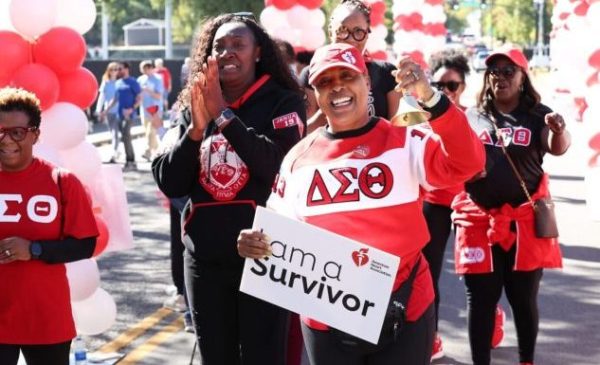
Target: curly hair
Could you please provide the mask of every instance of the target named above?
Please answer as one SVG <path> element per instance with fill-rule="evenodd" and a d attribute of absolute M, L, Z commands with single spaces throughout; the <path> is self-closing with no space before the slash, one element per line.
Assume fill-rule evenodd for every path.
<path fill-rule="evenodd" d="M 470 74 L 470 69 L 467 58 L 460 52 L 456 50 L 445 50 L 433 54 L 430 58 L 429 63 L 432 75 L 436 73 L 439 69 L 443 67 L 454 71 L 458 73 L 461 77 L 463 82 L 466 80 L 466 76 Z"/>
<path fill-rule="evenodd" d="M 250 29 L 254 36 L 256 44 L 260 47 L 261 51 L 260 61 L 256 63 L 255 77 L 258 78 L 265 74 L 270 74 L 272 79 L 284 88 L 295 91 L 303 96 L 303 92 L 299 85 L 292 75 L 290 70 L 283 60 L 276 42 L 269 36 L 265 30 L 252 19 L 248 17 L 232 14 L 225 14 L 207 20 L 197 35 L 197 39 L 194 47 L 191 52 L 191 60 L 190 75 L 194 75 L 201 72 L 201 66 L 206 63 L 208 58 L 211 54 L 215 35 L 217 31 L 223 24 L 230 23 L 243 23 Z M 191 90 L 193 80 L 193 76 L 188 78 L 188 82 L 180 94 L 178 99 L 183 107 L 189 107 Z"/>
<path fill-rule="evenodd" d="M 365 18 L 367 22 L 369 29 L 371 25 L 370 19 L 371 7 L 360 0 L 341 0 L 340 4 L 337 5 L 332 12 L 330 19 L 330 22 L 333 18 L 336 10 L 342 7 L 345 7 L 351 10 L 356 10 L 362 14 Z"/>
<path fill-rule="evenodd" d="M 524 81 L 522 86 L 522 90 L 519 96 L 519 104 L 526 106 L 529 111 L 533 111 L 541 102 L 541 96 L 534 87 L 526 70 L 519 67 L 524 77 Z M 493 102 L 494 98 L 490 81 L 490 75 L 488 70 L 486 70 L 484 76 L 484 82 L 482 88 L 477 96 L 477 108 L 485 114 L 488 115 L 494 115 L 497 111 Z"/>
<path fill-rule="evenodd" d="M 39 128 L 41 121 L 41 111 L 39 99 L 32 93 L 23 89 L 7 87 L 0 89 L 0 112 L 12 112 L 16 111 L 25 113 L 28 117 L 29 121 L 29 126 Z"/>

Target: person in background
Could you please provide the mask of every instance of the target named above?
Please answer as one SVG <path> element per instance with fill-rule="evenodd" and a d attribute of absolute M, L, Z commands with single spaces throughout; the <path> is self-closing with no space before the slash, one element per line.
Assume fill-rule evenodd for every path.
<path fill-rule="evenodd" d="M 151 161 L 158 148 L 158 137 L 157 132 L 159 128 L 162 128 L 163 104 L 163 93 L 164 95 L 163 82 L 154 74 L 154 66 L 150 60 L 145 60 L 140 63 L 140 71 L 142 75 L 138 77 L 137 81 L 141 89 L 141 102 L 139 106 L 140 117 L 145 130 L 146 144 L 147 142 L 146 150 L 143 155 L 144 158 Z"/>
<path fill-rule="evenodd" d="M 164 112 L 169 110 L 169 103 L 168 101 L 169 95 L 172 89 L 172 76 L 168 68 L 164 67 L 164 62 L 162 58 L 158 58 L 154 60 L 155 73 L 159 75 L 162 80 L 164 93 L 163 94 L 164 101 L 163 108 Z"/>
<path fill-rule="evenodd" d="M 151 168 L 160 190 L 169 198 L 190 197 L 182 214 L 185 282 L 202 360 L 204 365 L 259 364 L 285 364 L 285 346 L 289 312 L 239 291 L 243 262 L 236 250 L 236 240 L 240 230 L 251 226 L 256 205 L 264 205 L 285 153 L 305 135 L 305 110 L 302 91 L 281 58 L 276 44 L 253 18 L 245 15 L 225 14 L 204 22 L 192 51 L 193 55 L 189 82 L 178 98 L 183 108 L 178 124 L 184 126 L 186 133 L 166 152 L 155 158 Z"/>
<path fill-rule="evenodd" d="M 276 39 L 276 42 L 283 58 L 284 62 L 288 65 L 293 76 L 297 79 L 298 75 L 296 69 L 295 53 L 294 49 L 290 43 L 284 40 Z"/>
<path fill-rule="evenodd" d="M 371 89 L 369 91 L 369 116 L 382 116 L 389 120 L 396 114 L 401 94 L 393 89 L 396 84 L 392 73 L 395 69 L 394 64 L 370 59 L 365 49 L 370 31 L 370 8 L 363 2 L 359 0 L 343 0 L 334 9 L 330 18 L 329 29 L 330 42 L 347 43 L 357 48 L 364 55 L 369 73 Z M 308 83 L 308 68 L 305 68 L 300 76 L 300 84 L 304 86 L 307 94 L 308 133 L 325 124 L 326 119 L 317 106 L 314 91 Z"/>
<path fill-rule="evenodd" d="M 381 338 L 392 339 L 365 351 L 346 347 L 326 325 L 310 318 L 302 318 L 302 331 L 311 365 L 350 364 L 384 364 L 425 365 L 430 363 L 435 321 L 434 294 L 427 262 L 423 260 L 421 250 L 429 239 L 426 223 L 421 211 L 419 186 L 426 188 L 452 186 L 468 179 L 483 169 L 484 153 L 482 145 L 468 124 L 464 113 L 454 106 L 445 95 L 432 89 L 420 67 L 409 58 L 400 59 L 397 74 L 398 86 L 412 91 L 432 115 L 430 125 L 436 136 L 427 129 L 396 127 L 382 117 L 369 115 L 369 82 L 368 69 L 360 50 L 348 44 L 338 43 L 317 49 L 309 67 L 309 82 L 314 88 L 318 104 L 327 119 L 327 126 L 321 127 L 302 140 L 286 156 L 267 206 L 278 212 L 401 257 L 393 288 L 395 293 L 413 276 L 409 299 L 403 304 L 406 308 L 406 322 L 397 336 L 382 332 Z M 379 175 L 378 194 L 364 194 L 359 191 L 328 199 L 340 186 L 334 177 L 336 171 L 347 171 L 348 186 L 359 186 L 357 173 L 366 166 L 378 166 L 373 173 Z M 238 251 L 242 257 L 260 259 L 272 253 L 267 234 L 257 230 L 248 229 L 241 231 L 238 241 Z M 352 195 L 357 195 L 356 199 L 348 200 Z"/>
<path fill-rule="evenodd" d="M 190 57 L 186 57 L 181 67 L 180 74 L 180 85 L 182 90 L 187 87 L 186 86 L 188 81 L 190 71 L 191 59 Z"/>
<path fill-rule="evenodd" d="M 69 285 L 64 263 L 90 258 L 95 248 L 98 231 L 89 199 L 80 181 L 71 173 L 56 167 L 44 160 L 33 156 L 33 146 L 39 139 L 40 134 L 41 112 L 39 100 L 31 93 L 21 89 L 1 88 L 0 93 L 0 194 L 3 198 L 4 209 L 0 221 L 0 319 L 0 358 L 2 365 L 16 365 L 21 351 L 28 365 L 68 365 L 71 341 L 76 335 L 71 306 Z"/>
<path fill-rule="evenodd" d="M 496 306 L 504 289 L 513 314 L 517 335 L 519 360 L 522 365 L 533 365 L 539 322 L 537 297 L 544 268 L 558 268 L 562 266 L 562 258 L 557 238 L 537 238 L 534 226 L 534 210 L 529 201 L 549 196 L 548 177 L 542 166 L 544 154 L 560 155 L 566 152 L 570 144 L 570 138 L 563 117 L 543 104 L 529 77 L 527 60 L 521 51 L 515 48 L 505 47 L 491 54 L 485 61 L 487 67 L 482 88 L 478 96 L 476 107 L 467 111 L 471 126 L 483 142 L 486 152 L 486 166 L 484 171 L 465 185 L 466 193 L 459 194 L 452 203 L 454 222 L 457 228 L 455 251 L 455 264 L 457 273 L 464 275 L 468 308 L 468 331 L 473 363 L 477 365 L 489 365 L 491 358 L 490 343 L 493 335 Z"/>
<path fill-rule="evenodd" d="M 439 287 L 439 281 L 442 270 L 445 249 L 451 230 L 451 203 L 454 197 L 464 189 L 463 183 L 451 187 L 424 192 L 423 212 L 431 238 L 423 250 L 425 256 L 429 264 L 435 292 L 436 334 L 433 345 L 432 360 L 438 359 L 444 356 L 442 341 L 438 331 L 440 294 Z M 441 91 L 459 108 L 464 111 L 466 109 L 461 102 L 461 96 L 466 87 L 466 78 L 470 71 L 467 58 L 463 54 L 453 50 L 445 50 L 432 55 L 429 61 L 429 65 L 432 76 L 431 85 Z M 503 333 L 501 326 L 503 322 L 502 316 L 499 321 L 500 329 L 499 334 Z"/>
<path fill-rule="evenodd" d="M 102 82 L 99 88 L 99 94 L 96 106 L 96 114 L 101 122 L 107 122 L 111 136 L 111 143 L 113 151 L 109 163 L 115 163 L 118 157 L 119 137 L 119 127 L 118 104 L 113 105 L 110 109 L 106 109 L 115 96 L 117 79 L 121 65 L 117 62 L 110 62 L 107 67 L 102 77 Z"/>
<path fill-rule="evenodd" d="M 136 170 L 137 166 L 135 160 L 135 154 L 132 142 L 131 131 L 136 115 L 135 109 L 141 104 L 141 89 L 139 84 L 136 79 L 130 76 L 130 66 L 128 62 L 121 62 L 119 77 L 115 86 L 116 89 L 114 97 L 107 107 L 107 109 L 111 109 L 114 105 L 118 105 L 118 112 L 120 120 L 120 128 L 126 156 L 126 162 L 124 167 L 124 171 Z"/>

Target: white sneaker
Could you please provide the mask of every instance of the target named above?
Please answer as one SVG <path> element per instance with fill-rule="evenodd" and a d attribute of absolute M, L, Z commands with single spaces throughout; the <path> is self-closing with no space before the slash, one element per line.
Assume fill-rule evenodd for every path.
<path fill-rule="evenodd" d="M 163 304 L 164 308 L 168 308 L 178 312 L 184 312 L 187 310 L 187 306 L 184 299 L 183 295 L 177 294 L 167 299 Z"/>

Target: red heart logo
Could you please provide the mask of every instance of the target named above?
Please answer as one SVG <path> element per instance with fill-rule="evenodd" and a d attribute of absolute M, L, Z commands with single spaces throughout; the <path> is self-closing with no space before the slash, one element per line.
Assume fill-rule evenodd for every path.
<path fill-rule="evenodd" d="M 360 249 L 357 251 L 353 251 L 352 254 L 352 258 L 356 266 L 360 267 L 368 263 L 369 260 L 369 256 L 367 254 L 369 249 L 367 248 L 362 248 L 364 249 Z"/>
<path fill-rule="evenodd" d="M 227 164 L 221 163 L 215 165 L 211 170 L 211 174 L 214 179 L 223 186 L 225 186 L 233 180 L 235 173 L 235 168 Z"/>

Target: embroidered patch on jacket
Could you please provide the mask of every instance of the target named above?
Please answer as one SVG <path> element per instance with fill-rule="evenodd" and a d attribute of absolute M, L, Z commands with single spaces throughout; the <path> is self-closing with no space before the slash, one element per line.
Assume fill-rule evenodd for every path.
<path fill-rule="evenodd" d="M 290 127 L 297 126 L 301 136 L 303 133 L 304 125 L 302 121 L 296 111 L 291 113 L 277 117 L 273 121 L 273 126 L 275 130 Z"/>

